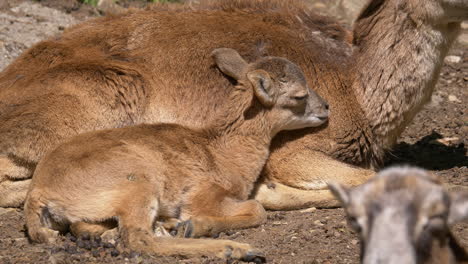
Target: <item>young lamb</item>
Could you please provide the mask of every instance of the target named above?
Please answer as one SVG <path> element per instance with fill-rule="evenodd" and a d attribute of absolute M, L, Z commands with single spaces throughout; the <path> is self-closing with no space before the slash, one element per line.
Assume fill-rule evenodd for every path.
<path fill-rule="evenodd" d="M 468 263 L 468 254 L 457 242 L 450 231 L 450 225 L 468 219 L 468 191 L 459 191 L 451 193 L 445 191 L 436 175 L 422 169 L 407 167 L 394 167 L 382 171 L 375 177 L 363 185 L 350 189 L 338 184 L 329 184 L 330 189 L 342 204 L 346 211 L 350 225 L 360 235 L 361 245 L 361 262 L 367 264 L 401 264 L 435 264 Z"/>
<path fill-rule="evenodd" d="M 234 93 L 212 127 L 201 130 L 195 130 L 173 124 L 149 124 L 92 132 L 79 135 L 62 144 L 45 156 L 37 166 L 25 205 L 26 223 L 30 238 L 36 242 L 52 242 L 59 232 L 76 223 L 98 224 L 113 218 L 118 220 L 119 232 L 124 244 L 132 250 L 163 255 L 199 256 L 203 255 L 244 259 L 261 258 L 261 254 L 249 245 L 225 240 L 174 238 L 153 236 L 153 226 L 157 219 L 179 219 L 184 222 L 185 237 L 209 236 L 228 229 L 245 228 L 259 225 L 266 220 L 265 210 L 256 200 L 247 200 L 269 154 L 270 141 L 279 131 L 318 126 L 326 122 L 328 115 L 328 106 L 324 100 L 307 86 L 302 70 L 290 61 L 277 57 L 262 57 L 250 65 L 233 49 L 221 48 L 213 51 L 212 55 L 221 72 L 237 81 Z"/>

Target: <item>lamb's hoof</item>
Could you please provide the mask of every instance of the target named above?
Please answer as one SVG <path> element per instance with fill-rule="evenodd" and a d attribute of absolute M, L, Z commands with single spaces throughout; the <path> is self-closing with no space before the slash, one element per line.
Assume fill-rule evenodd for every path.
<path fill-rule="evenodd" d="M 249 262 L 253 262 L 257 264 L 266 263 L 266 259 L 265 255 L 261 252 L 259 251 L 253 250 L 249 252 L 247 252 L 246 256 L 241 259 L 242 261 Z"/>
<path fill-rule="evenodd" d="M 155 236 L 160 237 L 171 237 L 172 235 L 171 233 L 166 230 L 163 226 L 159 225 L 154 229 Z"/>
<path fill-rule="evenodd" d="M 256 249 L 246 249 L 243 247 L 237 247 L 227 246 L 226 249 L 225 254 L 225 258 L 229 260 L 230 259 L 238 259 L 245 262 L 264 263 L 266 263 L 266 258 L 264 254 L 260 251 Z"/>
<path fill-rule="evenodd" d="M 103 242 L 113 244 L 111 245 L 115 245 L 116 241 L 117 240 L 119 236 L 119 232 L 117 228 L 113 228 L 113 229 L 106 231 L 100 236 Z"/>
<path fill-rule="evenodd" d="M 193 224 L 191 220 L 186 220 L 188 221 L 179 222 L 171 232 L 171 235 L 182 238 L 191 238 L 193 234 L 194 228 Z"/>
<path fill-rule="evenodd" d="M 49 244 L 56 244 L 57 238 L 58 240 L 59 233 L 58 231 L 47 228 L 41 228 L 30 238 L 35 242 L 37 242 Z"/>

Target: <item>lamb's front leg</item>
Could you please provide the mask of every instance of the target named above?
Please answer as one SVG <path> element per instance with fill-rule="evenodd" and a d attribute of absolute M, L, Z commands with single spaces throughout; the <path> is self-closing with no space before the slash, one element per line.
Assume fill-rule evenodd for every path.
<path fill-rule="evenodd" d="M 252 200 L 242 200 L 231 197 L 232 193 L 214 184 L 209 184 L 204 186 L 190 196 L 187 207 L 182 211 L 181 218 L 186 221 L 181 223 L 176 221 L 169 221 L 163 226 L 171 230 L 176 229 L 178 236 L 187 237 L 191 237 L 214 236 L 224 231 L 254 227 L 263 224 L 266 220 L 266 213 L 264 208 L 258 201 Z"/>
<path fill-rule="evenodd" d="M 343 162 L 334 159 L 320 152 L 309 150 L 304 150 L 299 153 L 293 154 L 289 156 L 281 158 L 273 154 L 264 172 L 265 174 L 257 185 L 254 193 L 253 198 L 261 203 L 266 209 L 275 210 L 290 210 L 311 207 L 316 207 L 327 208 L 340 206 L 338 202 L 328 190 L 327 186 L 327 182 L 337 182 L 345 185 L 352 186 L 360 185 L 375 175 L 375 171 L 352 166 Z"/>

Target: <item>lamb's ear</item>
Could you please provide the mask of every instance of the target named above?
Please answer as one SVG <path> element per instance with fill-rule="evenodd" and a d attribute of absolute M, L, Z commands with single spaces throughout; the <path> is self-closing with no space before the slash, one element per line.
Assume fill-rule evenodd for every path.
<path fill-rule="evenodd" d="M 274 97 L 272 90 L 272 86 L 273 82 L 270 76 L 266 71 L 262 70 L 254 70 L 247 73 L 248 80 L 252 83 L 255 95 L 264 106 L 269 107 L 273 106 L 275 102 Z"/>
<path fill-rule="evenodd" d="M 349 204 L 350 200 L 350 192 L 349 188 L 346 187 L 341 184 L 333 182 L 328 182 L 327 184 L 329 189 L 332 193 L 340 202 L 342 206 L 342 207 L 346 208 Z"/>
<path fill-rule="evenodd" d="M 468 220 L 468 191 L 455 191 L 450 194 L 450 200 L 451 200 L 449 212 L 448 221 L 449 225 Z"/>
<path fill-rule="evenodd" d="M 228 48 L 219 48 L 212 51 L 211 55 L 215 61 L 220 70 L 225 74 L 237 80 L 244 78 L 247 68 L 248 64 L 240 55 L 236 50 Z"/>

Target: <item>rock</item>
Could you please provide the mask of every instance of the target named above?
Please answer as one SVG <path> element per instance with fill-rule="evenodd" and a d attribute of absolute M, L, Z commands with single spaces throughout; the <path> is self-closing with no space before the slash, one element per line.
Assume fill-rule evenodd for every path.
<path fill-rule="evenodd" d="M 468 22 L 467 21 L 463 21 L 465 22 L 462 22 L 461 27 L 463 29 L 468 29 Z"/>
<path fill-rule="evenodd" d="M 275 225 L 286 225 L 289 223 L 285 222 L 276 221 L 271 224 Z"/>
<path fill-rule="evenodd" d="M 456 137 L 445 137 L 447 138 L 443 138 L 432 140 L 428 143 L 430 144 L 437 145 L 451 146 L 454 146 L 460 144 L 461 142 L 460 138 Z"/>
<path fill-rule="evenodd" d="M 461 103 L 461 99 L 460 101 L 455 95 L 449 95 L 448 98 L 449 101 L 452 102 Z"/>
<path fill-rule="evenodd" d="M 118 14 L 124 12 L 126 9 L 120 6 L 115 3 L 115 0 L 99 0 L 97 5 L 97 9 L 101 12 L 105 14 Z"/>
<path fill-rule="evenodd" d="M 317 220 L 313 222 L 315 224 L 313 225 L 320 226 L 324 226 L 324 224 L 319 220 Z"/>
<path fill-rule="evenodd" d="M 61 32 L 60 28 L 65 28 L 76 23 L 76 21 L 72 16 L 51 8 L 45 7 L 37 3 L 28 2 L 24 2 L 19 5 L 12 8 L 7 12 L 0 12 L 0 44 L 0 71 L 8 65 L 11 61 L 22 53 L 26 49 L 38 42 Z"/>
<path fill-rule="evenodd" d="M 365 4 L 368 0 L 309 0 L 311 9 L 315 12 L 317 12 L 325 15 L 332 16 L 338 19 L 343 22 L 345 22 L 349 25 L 351 25 L 357 17 L 361 9 Z"/>
<path fill-rule="evenodd" d="M 352 246 L 353 245 L 356 245 L 360 242 L 358 240 L 354 239 L 352 240 L 351 241 Z"/>
<path fill-rule="evenodd" d="M 464 46 L 468 46 L 468 33 L 464 33 L 460 35 L 457 40 L 458 40 L 459 43 Z"/>
<path fill-rule="evenodd" d="M 453 56 L 447 56 L 444 61 L 447 63 L 454 64 L 461 62 L 461 57 L 459 56 L 455 56 L 451 55 Z"/>
<path fill-rule="evenodd" d="M 358 0 L 351 1 L 349 0 L 341 0 L 341 7 L 343 14 L 344 12 L 345 17 L 350 24 L 356 19 L 359 13 L 363 7 L 368 1 Z"/>
<path fill-rule="evenodd" d="M 308 208 L 300 211 L 302 213 L 309 213 L 313 212 L 317 210 L 315 207 L 310 207 L 312 208 Z"/>
<path fill-rule="evenodd" d="M 13 212 L 14 212 L 17 210 L 13 208 L 0 208 L 0 216 L 6 214 Z"/>

